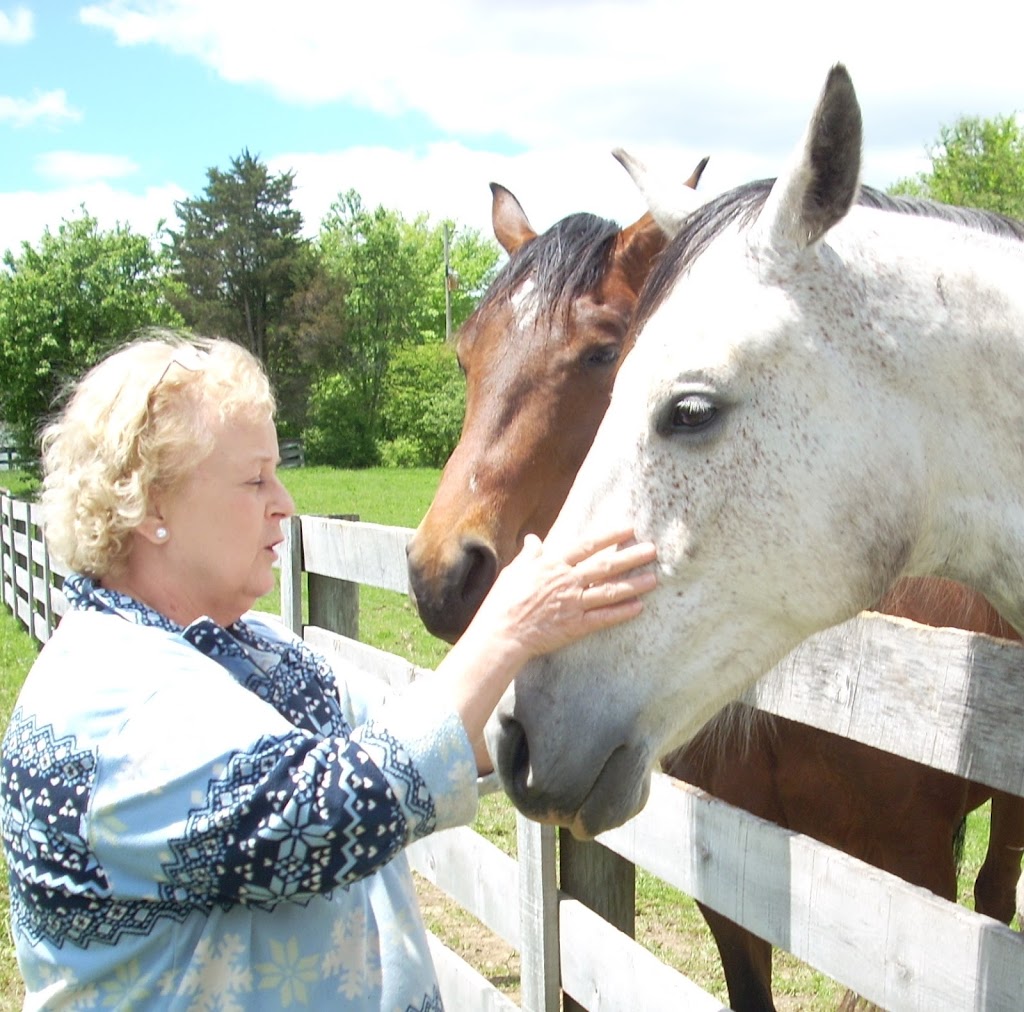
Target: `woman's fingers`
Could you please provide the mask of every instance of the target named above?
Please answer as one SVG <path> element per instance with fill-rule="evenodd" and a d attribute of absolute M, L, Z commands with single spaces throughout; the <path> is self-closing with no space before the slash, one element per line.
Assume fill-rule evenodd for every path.
<path fill-rule="evenodd" d="M 604 581 L 590 584 L 582 589 L 581 600 L 585 611 L 617 604 L 637 597 L 654 589 L 656 585 L 656 575 L 649 570 L 624 579 Z"/>
<path fill-rule="evenodd" d="M 615 551 L 605 550 L 579 563 L 575 567 L 582 577 L 593 583 L 609 580 L 654 562 L 656 557 L 655 547 L 650 543 L 641 541 Z"/>
<path fill-rule="evenodd" d="M 604 549 L 618 545 L 624 545 L 634 540 L 634 532 L 630 526 L 624 526 L 620 528 L 592 538 L 573 546 L 566 554 L 564 558 L 569 565 L 574 566 Z"/>

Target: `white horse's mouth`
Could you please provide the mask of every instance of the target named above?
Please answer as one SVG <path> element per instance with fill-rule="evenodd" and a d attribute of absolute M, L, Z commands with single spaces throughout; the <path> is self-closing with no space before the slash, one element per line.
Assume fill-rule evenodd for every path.
<path fill-rule="evenodd" d="M 567 827 L 577 839 L 590 839 L 627 821 L 643 808 L 650 790 L 651 763 L 646 749 L 638 745 L 618 744 L 602 760 L 600 756 L 580 757 L 572 766 L 581 776 L 574 777 L 567 764 L 543 767 L 537 765 L 531 758 L 527 732 L 516 718 L 504 714 L 488 728 L 488 743 L 502 787 L 519 810 L 533 821 Z"/>

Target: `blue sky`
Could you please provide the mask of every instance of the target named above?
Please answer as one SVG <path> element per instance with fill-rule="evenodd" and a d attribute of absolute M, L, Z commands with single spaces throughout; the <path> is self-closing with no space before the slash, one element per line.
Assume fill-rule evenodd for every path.
<path fill-rule="evenodd" d="M 1017 6 L 983 0 L 964 10 L 957 24 L 921 20 L 921 6 L 865 0 L 844 20 L 840 7 L 785 0 L 771 7 L 742 1 L 698 11 L 675 0 L 434 0 L 380 0 L 363 6 L 325 0 L 103 0 L 91 4 L 62 0 L 0 1 L 0 250 L 33 241 L 83 205 L 107 227 L 119 220 L 149 235 L 160 218 L 174 219 L 173 201 L 201 193 L 209 166 L 224 168 L 244 147 L 296 179 L 295 201 L 311 233 L 337 193 L 354 187 L 367 202 L 456 221 L 489 233 L 491 179 L 514 190 L 538 230 L 571 211 L 590 210 L 626 223 L 643 213 L 639 194 L 608 152 L 621 144 L 663 171 L 684 177 L 702 154 L 712 155 L 704 186 L 713 191 L 778 171 L 800 136 L 830 63 L 847 62 L 863 105 L 865 125 L 864 179 L 879 187 L 926 167 L 926 146 L 959 116 L 1024 112 L 1024 77 L 1018 54 L 1024 15 Z"/>

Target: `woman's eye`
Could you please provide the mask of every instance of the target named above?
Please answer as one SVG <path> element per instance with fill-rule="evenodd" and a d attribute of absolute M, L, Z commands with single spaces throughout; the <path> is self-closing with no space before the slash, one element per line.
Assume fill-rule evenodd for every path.
<path fill-rule="evenodd" d="M 676 403 L 672 412 L 671 421 L 672 428 L 676 430 L 701 428 L 711 422 L 717 414 L 717 408 L 710 400 L 701 396 L 690 395 L 683 398 Z"/>

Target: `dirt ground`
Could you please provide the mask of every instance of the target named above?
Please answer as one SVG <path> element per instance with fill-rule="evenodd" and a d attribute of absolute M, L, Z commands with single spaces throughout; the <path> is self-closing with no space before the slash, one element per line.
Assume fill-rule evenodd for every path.
<path fill-rule="evenodd" d="M 515 950 L 421 876 L 415 875 L 424 921 L 431 931 L 513 1001 L 519 1003 L 519 957 Z M 637 937 L 647 948 L 691 978 L 726 1005 L 728 998 L 714 942 L 698 912 L 693 918 L 687 910 L 681 918 L 666 917 L 663 910 L 646 913 L 638 900 Z M 773 989 L 778 1012 L 822 1012 L 836 1009 L 842 999 L 843 989 L 821 977 L 786 953 L 776 953 Z M 857 1004 L 856 1009 L 873 1007 Z"/>

